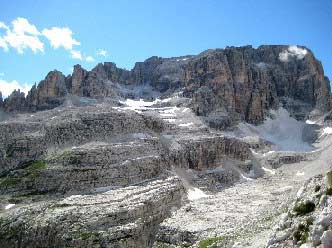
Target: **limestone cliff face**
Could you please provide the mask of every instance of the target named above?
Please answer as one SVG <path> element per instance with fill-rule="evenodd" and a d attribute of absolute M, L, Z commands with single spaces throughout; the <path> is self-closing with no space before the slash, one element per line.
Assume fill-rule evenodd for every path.
<path fill-rule="evenodd" d="M 186 68 L 185 77 L 186 87 L 188 95 L 193 97 L 193 107 L 199 115 L 205 116 L 217 111 L 226 111 L 233 114 L 235 118 L 240 118 L 253 123 L 262 121 L 268 109 L 282 104 L 298 118 L 304 118 L 304 113 L 316 107 L 323 112 L 331 108 L 329 81 L 324 75 L 322 66 L 308 49 L 297 47 L 303 55 L 291 54 L 288 46 L 262 46 L 257 49 L 247 46 L 247 47 L 219 49 L 204 52 L 191 61 Z"/>
<path fill-rule="evenodd" d="M 323 112 L 329 111 L 331 107 L 329 79 L 325 77 L 321 63 L 317 60 L 308 48 L 297 46 L 261 46 L 256 49 L 250 46 L 208 50 L 196 56 L 186 56 L 171 58 L 152 57 L 143 62 L 137 62 L 131 71 L 119 68 L 113 63 L 100 63 L 90 71 L 83 69 L 80 65 L 76 65 L 72 75 L 67 77 L 56 71 L 50 72 L 45 79 L 37 87 L 33 87 L 26 98 L 15 92 L 4 103 L 4 111 L 33 111 L 50 108 L 60 105 L 67 94 L 96 98 L 103 97 L 115 97 L 119 94 L 113 84 L 128 85 L 138 85 L 149 84 L 156 90 L 166 94 L 182 89 L 184 95 L 192 99 L 191 107 L 196 114 L 213 121 L 215 126 L 222 126 L 235 120 L 243 120 L 256 124 L 262 121 L 270 108 L 274 108 L 282 105 L 286 108 L 298 119 L 303 119 L 312 109 L 317 109 Z"/>
<path fill-rule="evenodd" d="M 88 73 L 88 72 L 79 65 L 75 65 L 74 68 L 71 78 L 69 80 L 70 84 L 69 88 L 72 90 L 70 90 L 71 94 L 76 95 L 82 95 L 83 92 L 82 85 L 83 80 L 87 77 Z"/>
<path fill-rule="evenodd" d="M 66 82 L 65 77 L 61 72 L 55 70 L 48 73 L 45 79 L 40 82 L 38 86 L 34 85 L 28 94 L 25 100 L 25 105 L 26 105 L 25 109 L 28 111 L 35 111 L 48 109 L 53 108 L 58 106 L 64 102 L 64 98 L 67 94 Z"/>

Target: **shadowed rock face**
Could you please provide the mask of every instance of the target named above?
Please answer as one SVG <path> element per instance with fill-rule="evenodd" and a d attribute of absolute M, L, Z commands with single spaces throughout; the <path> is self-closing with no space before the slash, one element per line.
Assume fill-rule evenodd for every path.
<path fill-rule="evenodd" d="M 322 65 L 307 48 L 296 46 L 261 46 L 256 49 L 249 46 L 244 47 L 228 47 L 224 49 L 207 50 L 199 55 L 169 58 L 152 57 L 143 62 L 138 62 L 132 70 L 118 69 L 114 63 L 98 64 L 92 71 L 87 71 L 79 65 L 75 66 L 72 75 L 66 78 L 63 74 L 57 71 L 50 72 L 45 79 L 33 87 L 26 98 L 21 93 L 16 91 L 4 101 L 3 107 L 5 111 L 34 111 L 53 108 L 61 104 L 67 94 L 96 98 L 105 97 L 115 97 L 120 94 L 114 84 L 127 85 L 137 85 L 150 84 L 152 88 L 165 94 L 182 90 L 184 95 L 192 99 L 191 107 L 197 115 L 204 116 L 213 120 L 213 126 L 223 126 L 236 120 L 244 120 L 254 124 L 261 123 L 270 108 L 275 108 L 282 105 L 298 119 L 303 119 L 312 110 L 316 108 L 322 112 L 326 112 L 331 108 L 329 79 L 324 76 Z"/>

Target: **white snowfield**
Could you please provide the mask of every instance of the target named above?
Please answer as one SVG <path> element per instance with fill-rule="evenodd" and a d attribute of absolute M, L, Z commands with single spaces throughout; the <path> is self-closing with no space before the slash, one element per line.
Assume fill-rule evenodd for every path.
<path fill-rule="evenodd" d="M 9 204 L 5 206 L 6 211 L 7 210 L 15 206 L 15 204 Z"/>
<path fill-rule="evenodd" d="M 180 107 L 174 106 L 171 102 L 181 98 L 176 95 L 169 98 L 161 99 L 157 98 L 153 101 L 145 101 L 142 99 L 128 99 L 119 102 L 125 106 L 117 107 L 112 107 L 120 111 L 134 111 L 138 113 L 142 113 L 151 112 L 156 116 L 173 125 L 177 126 L 177 128 L 189 131 L 194 131 L 202 128 L 206 128 L 206 124 L 193 113 L 192 110 L 186 107 Z"/>
<path fill-rule="evenodd" d="M 189 188 L 187 191 L 187 195 L 189 200 L 192 201 L 200 199 L 206 197 L 208 197 L 208 195 L 203 192 L 203 191 L 198 188 Z"/>
<path fill-rule="evenodd" d="M 323 129 L 321 135 L 321 136 L 325 135 L 329 135 L 332 134 L 332 128 L 330 127 L 326 127 L 324 128 Z"/>
<path fill-rule="evenodd" d="M 306 120 L 306 122 L 304 123 L 311 125 L 316 124 L 316 122 L 311 120 Z"/>
<path fill-rule="evenodd" d="M 267 118 L 263 124 L 257 126 L 251 125 L 247 123 L 240 123 L 236 132 L 230 134 L 240 137 L 251 137 L 249 136 L 260 137 L 271 142 L 275 145 L 274 150 L 281 151 L 290 151 L 305 152 L 312 151 L 313 147 L 309 144 L 303 140 L 302 136 L 304 127 L 305 127 L 306 123 L 297 120 L 291 117 L 287 111 L 287 110 L 280 108 L 277 110 L 271 110 L 270 114 L 274 116 L 274 118 Z"/>

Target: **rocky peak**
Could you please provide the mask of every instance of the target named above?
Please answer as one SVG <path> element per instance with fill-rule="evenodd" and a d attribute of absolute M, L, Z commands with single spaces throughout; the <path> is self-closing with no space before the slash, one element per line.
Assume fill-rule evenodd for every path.
<path fill-rule="evenodd" d="M 88 74 L 88 71 L 81 67 L 82 66 L 78 64 L 74 66 L 74 69 L 71 77 L 72 78 L 68 80 L 71 82 L 70 87 L 70 93 L 74 95 L 78 95 L 78 96 L 82 95 L 82 83 Z"/>
<path fill-rule="evenodd" d="M 44 80 L 40 82 L 38 86 L 39 92 L 39 96 L 42 97 L 54 97 L 63 96 L 66 94 L 65 77 L 60 71 L 55 70 L 50 72 L 49 72 Z"/>
<path fill-rule="evenodd" d="M 68 91 L 66 87 L 66 79 L 64 75 L 59 71 L 55 70 L 48 73 L 44 80 L 41 81 L 38 85 L 33 87 L 29 92 L 27 97 L 25 100 L 26 104 L 28 107 L 27 111 L 35 111 L 48 109 L 56 107 L 60 105 L 64 101 L 64 97 L 67 95 Z"/>
<path fill-rule="evenodd" d="M 134 73 L 134 77 L 136 81 L 136 83 L 142 84 L 143 83 L 151 83 L 153 84 L 157 79 L 155 76 L 156 71 L 157 67 L 161 65 L 163 63 L 163 59 L 160 57 L 154 56 L 149 58 L 143 62 L 136 62 L 134 67 L 132 71 Z"/>
<path fill-rule="evenodd" d="M 181 90 L 186 97 L 192 98 L 191 107 L 195 113 L 208 120 L 212 116 L 222 116 L 220 121 L 230 123 L 241 120 L 256 124 L 262 122 L 270 108 L 276 108 L 283 105 L 296 119 L 305 119 L 312 110 L 317 109 L 322 112 L 328 112 L 331 108 L 331 102 L 329 80 L 324 76 L 323 67 L 308 48 L 301 46 L 271 45 L 264 45 L 257 48 L 251 46 L 235 47 L 227 47 L 223 49 L 209 49 L 197 55 L 172 58 L 163 58 L 154 56 L 142 62 L 137 62 L 131 71 L 119 68 L 112 62 L 100 63 L 90 71 L 84 69 L 79 65 L 75 65 L 73 74 L 66 79 L 62 73 L 56 71 L 50 72 L 38 86 L 30 91 L 27 100 L 28 110 L 33 111 L 54 107 L 62 103 L 63 97 L 68 93 L 79 96 L 92 97 L 116 97 L 117 93 L 114 84 L 131 85 L 149 84 L 154 90 L 167 94 Z M 15 106 L 6 109 L 14 110 Z"/>
<path fill-rule="evenodd" d="M 26 111 L 27 107 L 25 104 L 25 94 L 18 89 L 19 90 L 14 90 L 11 95 L 8 96 L 3 102 L 3 108 L 5 112 L 19 112 Z"/>
<path fill-rule="evenodd" d="M 298 119 L 304 119 L 309 112 L 315 108 L 323 112 L 331 108 L 329 83 L 324 76 L 322 65 L 315 58 L 309 49 L 299 46 L 276 46 L 262 46 L 256 49 L 250 46 L 240 47 L 228 47 L 224 49 L 208 50 L 191 59 L 185 70 L 186 93 L 189 97 L 193 97 L 193 108 L 198 115 L 208 116 L 217 112 L 225 110 L 231 114 L 233 119 L 243 119 L 252 123 L 258 123 L 263 120 L 268 109 L 283 105 Z M 211 90 L 208 101 L 204 101 L 204 91 L 206 87 Z"/>

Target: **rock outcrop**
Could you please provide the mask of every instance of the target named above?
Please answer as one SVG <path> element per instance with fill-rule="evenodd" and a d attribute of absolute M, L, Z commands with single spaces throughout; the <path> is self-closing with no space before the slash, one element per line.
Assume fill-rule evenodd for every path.
<path fill-rule="evenodd" d="M 144 247 L 151 247 L 153 243 L 157 225 L 170 214 L 171 209 L 180 206 L 184 189 L 178 177 L 171 176 L 161 180 L 155 180 L 145 184 L 123 188 L 93 195 L 84 195 L 67 197 L 61 200 L 55 200 L 44 203 L 39 203 L 18 209 L 8 215 L 2 215 L 0 221 L 0 247 L 7 247 L 121 247 L 125 248 Z"/>
<path fill-rule="evenodd" d="M 22 91 L 21 93 L 19 89 L 18 90 L 14 90 L 10 96 L 6 98 L 3 102 L 2 107 L 5 112 L 10 112 L 15 111 L 20 112 L 24 112 L 28 110 L 26 105 L 26 101 L 24 93 Z"/>
<path fill-rule="evenodd" d="M 237 48 L 231 47 L 224 49 L 209 50 L 197 56 L 190 61 L 186 69 L 185 78 L 189 92 L 193 97 L 193 107 L 199 115 L 205 116 L 218 111 L 231 113 L 235 115 L 235 118 L 243 119 L 252 123 L 258 123 L 262 121 L 268 109 L 283 104 L 295 116 L 302 119 L 306 111 L 316 107 L 324 112 L 330 109 L 331 105 L 329 97 L 330 93 L 329 82 L 324 76 L 321 64 L 316 60 L 311 52 L 307 48 L 301 47 L 296 47 L 306 55 L 300 58 L 296 56 L 287 58 L 287 60 L 281 60 L 280 55 L 288 52 L 289 46 L 262 46 L 257 49 L 248 46 Z"/>
<path fill-rule="evenodd" d="M 152 57 L 143 62 L 137 62 L 132 70 L 118 69 L 114 63 L 98 64 L 92 71 L 87 71 L 79 65 L 74 66 L 73 74 L 66 78 L 60 72 L 54 71 L 49 73 L 45 79 L 37 86 L 32 88 L 25 100 L 19 92 L 14 92 L 4 104 L 4 111 L 33 111 L 53 108 L 59 105 L 64 101 L 64 97 L 69 94 L 93 98 L 108 97 L 115 99 L 122 93 L 116 85 L 129 86 L 149 85 L 155 90 L 164 94 L 181 90 L 185 96 L 192 98 L 191 107 L 197 115 L 203 116 L 213 126 L 217 128 L 223 128 L 231 125 L 234 121 L 241 120 L 256 124 L 263 121 L 270 108 L 276 108 L 282 105 L 294 116 L 298 119 L 304 119 L 312 110 L 317 109 L 322 112 L 328 112 L 331 108 L 330 87 L 328 78 L 324 76 L 322 65 L 307 48 L 298 46 L 276 46 L 261 46 L 256 49 L 250 46 L 240 47 L 227 47 L 223 49 L 208 50 L 198 55 L 169 58 Z"/>
<path fill-rule="evenodd" d="M 276 226 L 275 231 L 268 243 L 268 248 L 297 247 L 332 247 L 332 197 L 332 184 L 331 170 L 327 175 L 327 177 L 320 175 L 312 178 L 305 183 L 298 193 L 297 198 L 295 201 L 290 207 L 288 212 L 282 216 L 280 223 Z"/>
<path fill-rule="evenodd" d="M 70 108 L 66 111 L 40 112 L 40 115 L 30 117 L 1 123 L 0 128 L 1 138 L 0 136 L 1 162 L 0 173 L 17 167 L 29 161 L 38 159 L 49 151 L 54 149 L 58 150 L 67 147 L 78 146 L 93 141 L 104 141 L 109 142 L 120 137 L 135 133 L 148 132 L 146 133 L 160 132 L 165 128 L 165 124 L 159 120 L 152 117 L 139 115 L 133 112 L 120 112 L 113 110 L 99 113 L 100 109 L 93 107 L 83 109 L 82 114 L 79 109 L 70 110 Z"/>

